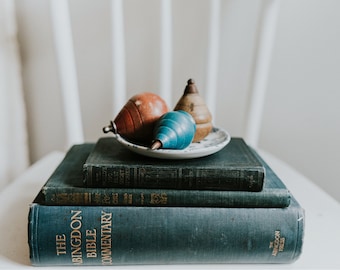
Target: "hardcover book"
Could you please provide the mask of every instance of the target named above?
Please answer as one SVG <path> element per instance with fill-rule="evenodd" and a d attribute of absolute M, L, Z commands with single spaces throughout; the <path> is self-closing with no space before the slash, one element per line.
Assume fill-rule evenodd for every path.
<path fill-rule="evenodd" d="M 290 206 L 286 208 L 219 208 L 179 207 L 87 206 L 50 206 L 42 205 L 38 199 L 31 205 L 29 213 L 28 236 L 31 263 L 36 266 L 57 265 L 103 265 L 203 263 L 291 263 L 298 258 L 302 250 L 304 226 L 304 211 L 293 197 Z"/>
<path fill-rule="evenodd" d="M 90 187 L 141 188 L 176 189 L 216 190 L 243 191 L 258 191 L 262 190 L 265 170 L 262 164 L 242 138 L 232 138 L 229 144 L 215 154 L 206 157 L 184 160 L 168 160 L 151 158 L 138 155 L 129 151 L 112 137 L 103 137 L 98 140 L 94 149 L 90 154 L 84 165 L 84 180 L 85 186 Z"/>
<path fill-rule="evenodd" d="M 238 191 L 204 190 L 153 189 L 143 188 L 97 188 L 83 187 L 83 165 L 89 155 L 95 146 L 95 144 L 86 144 L 74 145 L 68 152 L 63 160 L 42 188 L 43 203 L 47 205 L 109 205 L 124 206 L 128 205 L 135 206 L 181 206 L 204 207 L 287 207 L 290 202 L 290 193 L 282 182 L 267 164 L 259 157 L 254 150 L 254 154 L 266 169 L 266 177 L 262 191 L 258 192 Z"/>

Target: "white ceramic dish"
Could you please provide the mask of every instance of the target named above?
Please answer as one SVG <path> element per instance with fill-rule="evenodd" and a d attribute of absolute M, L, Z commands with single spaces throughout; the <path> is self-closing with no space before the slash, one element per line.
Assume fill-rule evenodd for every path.
<path fill-rule="evenodd" d="M 126 140 L 117 134 L 114 135 L 117 141 L 130 150 L 136 153 L 146 156 L 155 158 L 166 159 L 186 159 L 197 158 L 207 156 L 215 153 L 219 151 L 224 147 L 230 142 L 231 137 L 228 132 L 220 128 L 214 127 L 208 136 L 201 141 L 197 143 L 192 143 L 186 148 L 181 150 L 171 149 L 161 149 L 153 150 L 148 147 L 134 144 Z"/>

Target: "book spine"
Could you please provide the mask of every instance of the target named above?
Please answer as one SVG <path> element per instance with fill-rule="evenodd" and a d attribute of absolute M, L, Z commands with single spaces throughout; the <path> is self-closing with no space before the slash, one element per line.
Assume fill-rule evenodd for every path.
<path fill-rule="evenodd" d="M 221 190 L 236 191 L 252 191 L 256 192 L 262 190 L 265 172 L 263 167 L 253 168 L 219 168 L 209 169 L 197 168 L 193 169 L 185 168 L 180 168 L 160 167 L 156 169 L 150 168 L 129 167 L 119 166 L 114 167 L 108 166 L 100 166 L 84 165 L 83 171 L 84 173 L 84 184 L 88 187 L 96 187 L 100 188 L 104 187 L 117 188 L 153 188 L 176 189 Z"/>
<path fill-rule="evenodd" d="M 202 190 L 183 190 L 161 189 L 132 189 L 86 188 L 54 188 L 50 187 L 43 189 L 44 199 L 46 205 L 91 205 L 136 206 L 167 206 L 190 207 L 287 207 L 290 202 L 290 195 L 288 190 L 284 189 L 271 189 L 267 192 L 218 191 Z"/>
<path fill-rule="evenodd" d="M 28 237 L 31 263 L 36 266 L 57 265 L 109 265 L 132 264 L 223 263 L 289 263 L 297 259 L 301 252 L 304 222 L 304 214 L 302 209 L 298 207 L 278 208 L 190 208 L 165 207 L 104 207 L 82 206 L 48 206 L 33 204 L 30 209 L 29 218 Z"/>

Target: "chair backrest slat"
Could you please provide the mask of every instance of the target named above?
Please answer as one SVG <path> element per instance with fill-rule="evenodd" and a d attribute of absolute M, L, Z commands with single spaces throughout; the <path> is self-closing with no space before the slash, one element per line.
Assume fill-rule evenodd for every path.
<path fill-rule="evenodd" d="M 113 75 L 113 116 L 116 115 L 125 103 L 127 94 L 126 91 L 126 75 L 125 52 L 125 42 L 124 27 L 123 4 L 123 0 L 113 0 L 111 6 L 112 37 L 112 53 Z"/>
<path fill-rule="evenodd" d="M 78 84 L 75 59 L 71 27 L 69 9 L 67 0 L 60 0 L 56 1 L 50 1 L 50 5 L 51 17 L 53 29 L 58 66 L 58 70 L 60 79 L 60 85 L 62 94 L 64 110 L 64 119 L 66 127 L 66 147 L 69 147 L 74 144 L 83 142 L 84 138 L 80 104 Z"/>
<path fill-rule="evenodd" d="M 220 29 L 220 11 L 221 5 L 220 0 L 211 0 L 210 3 L 210 22 L 209 29 L 207 54 L 208 56 L 207 62 L 206 77 L 206 90 L 205 99 L 210 111 L 212 115 L 212 119 L 215 119 L 216 98 L 217 94 L 217 86 L 219 58 Z"/>
<path fill-rule="evenodd" d="M 249 105 L 249 109 L 247 117 L 245 137 L 248 143 L 254 147 L 258 146 L 262 120 L 263 109 L 265 101 L 265 97 L 267 88 L 268 75 L 270 70 L 270 66 L 274 41 L 275 38 L 276 26 L 279 8 L 280 0 L 265 0 L 263 6 L 263 12 L 258 34 L 258 40 L 255 64 L 253 70 L 253 77 L 251 85 L 251 92 Z"/>
<path fill-rule="evenodd" d="M 165 100 L 166 100 L 169 105 L 172 104 L 172 57 L 173 59 L 172 52 L 172 11 L 171 0 L 162 0 L 160 9 L 161 19 L 160 38 L 161 36 L 160 61 L 160 96 Z"/>

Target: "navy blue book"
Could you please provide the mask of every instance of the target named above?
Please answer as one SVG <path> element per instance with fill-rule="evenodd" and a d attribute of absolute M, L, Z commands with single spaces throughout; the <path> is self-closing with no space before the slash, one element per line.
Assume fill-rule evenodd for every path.
<path fill-rule="evenodd" d="M 161 206 L 224 207 L 287 207 L 290 202 L 290 194 L 286 187 L 268 165 L 259 157 L 255 151 L 253 153 L 266 169 L 266 177 L 262 191 L 258 192 L 238 191 L 204 190 L 196 190 L 133 188 L 96 188 L 83 186 L 83 165 L 96 144 L 88 143 L 73 146 L 68 152 L 63 160 L 42 188 L 43 203 L 47 205 L 109 205 L 124 206 L 128 205 L 133 206 Z"/>
<path fill-rule="evenodd" d="M 237 208 L 161 207 L 103 206 L 51 206 L 41 205 L 39 198 L 30 206 L 28 229 L 28 239 L 31 263 L 36 266 L 75 265 L 120 265 L 143 264 L 175 264 L 198 263 L 292 263 L 300 256 L 302 250 L 305 218 L 304 211 L 294 198 L 289 206 L 285 208 Z"/>
<path fill-rule="evenodd" d="M 232 138 L 228 145 L 218 152 L 212 155 L 204 157 L 185 160 L 170 160 L 151 158 L 142 156 L 129 151 L 112 137 L 103 137 L 98 140 L 94 149 L 90 154 L 84 165 L 84 182 L 87 187 L 141 188 L 172 189 L 194 189 L 240 191 L 261 191 L 263 187 L 263 183 L 265 175 L 265 170 L 262 164 L 242 138 Z"/>

